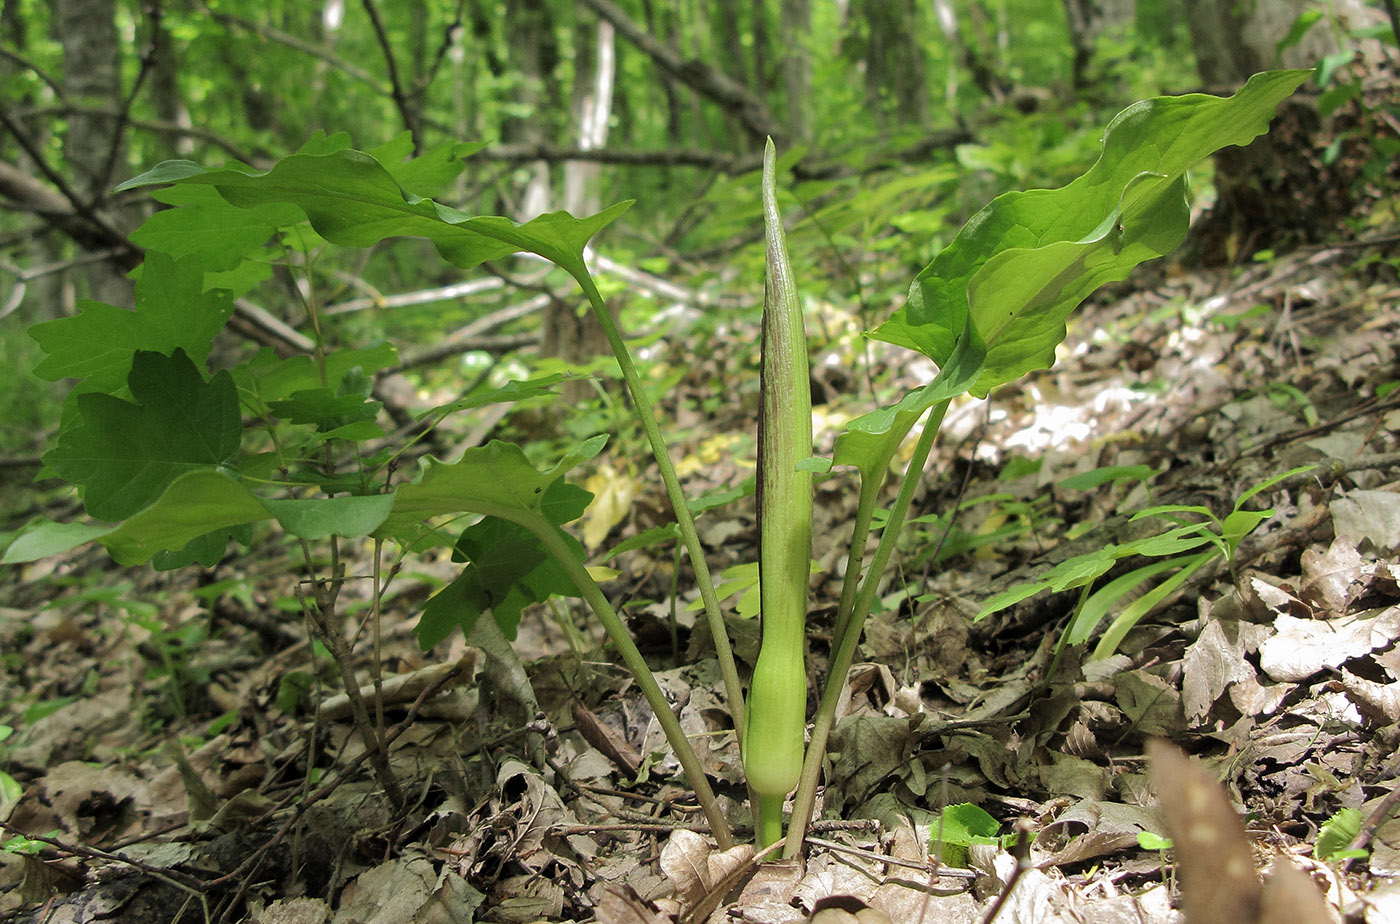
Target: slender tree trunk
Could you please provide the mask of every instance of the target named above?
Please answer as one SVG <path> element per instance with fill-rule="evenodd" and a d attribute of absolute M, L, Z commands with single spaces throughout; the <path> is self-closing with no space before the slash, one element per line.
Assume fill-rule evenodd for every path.
<path fill-rule="evenodd" d="M 185 128 L 193 127 L 190 112 L 184 103 L 179 82 L 181 63 L 172 37 L 163 17 L 153 20 L 153 64 L 150 79 L 151 94 L 157 115 L 161 120 Z M 172 156 L 189 158 L 195 150 L 192 140 L 188 135 L 170 136 L 165 149 Z"/>
<path fill-rule="evenodd" d="M 952 0 L 933 0 L 935 15 L 946 44 L 950 51 L 956 50 L 957 54 L 947 53 L 947 62 L 944 91 L 944 103 L 949 113 L 954 113 L 959 83 L 957 59 L 966 57 L 957 13 Z"/>
<path fill-rule="evenodd" d="M 577 127 L 577 145 L 582 150 L 596 150 L 607 144 L 616 71 L 614 26 L 604 20 L 577 23 L 575 30 L 573 111 Z M 601 328 L 594 318 L 573 302 L 556 300 L 546 308 L 541 353 L 561 357 L 570 362 L 582 364 L 610 349 Z M 570 161 L 564 165 L 564 208 L 577 217 L 594 213 L 600 208 L 599 180 L 602 167 L 598 162 Z M 583 400 L 592 390 L 587 382 L 569 382 L 562 391 L 563 400 L 573 403 Z"/>
<path fill-rule="evenodd" d="M 522 81 L 518 102 L 525 115 L 508 119 L 502 130 L 502 139 L 538 145 L 550 140 L 546 131 L 546 112 L 550 110 L 552 101 L 553 70 L 558 60 L 558 52 L 551 29 L 551 17 L 542 0 L 517 0 L 507 5 L 506 22 L 507 34 Z M 533 175 L 517 213 L 520 218 L 527 219 L 551 210 L 553 200 L 548 163 L 540 160 L 531 165 Z"/>
<path fill-rule="evenodd" d="M 865 58 L 867 95 L 876 109 L 877 116 L 893 115 L 898 123 L 906 125 L 921 125 L 926 123 L 928 115 L 925 55 L 919 41 L 918 6 L 914 0 L 864 0 L 864 10 L 868 36 Z"/>
<path fill-rule="evenodd" d="M 756 80 L 761 79 L 761 72 L 755 70 L 751 73 L 749 69 L 749 57 L 745 50 L 742 38 L 743 15 L 740 0 L 713 0 L 714 8 L 709 14 L 711 33 L 716 46 L 721 52 L 720 69 L 740 84 L 751 89 L 756 86 Z"/>
<path fill-rule="evenodd" d="M 1350 180 L 1337 175 L 1334 166 L 1325 165 L 1315 143 L 1321 119 L 1306 95 L 1299 94 L 1282 105 L 1270 131 L 1246 147 L 1224 147 L 1214 156 L 1217 198 L 1209 216 L 1193 230 L 1193 241 L 1203 262 L 1227 262 L 1245 258 L 1255 250 L 1282 242 L 1314 239 L 1331 226 L 1331 217 L 1350 210 Z M 1223 94 L 1234 92 L 1252 74 L 1276 64 L 1275 47 L 1304 7 L 1300 0 L 1260 0 L 1246 5 L 1235 0 L 1185 0 L 1186 17 L 1195 51 L 1199 76 L 1208 91 Z M 1330 36 L 1323 30 L 1314 29 L 1324 44 L 1318 48 L 1324 54 Z"/>
<path fill-rule="evenodd" d="M 54 22 L 63 51 L 64 70 L 63 87 L 67 101 L 82 110 L 69 115 L 63 142 L 64 159 L 72 173 L 72 187 L 92 205 L 100 204 L 113 183 L 113 173 L 126 170 L 123 139 L 116 133 L 117 123 L 108 113 L 118 111 L 121 105 L 120 44 L 115 21 L 115 0 L 54 0 Z M 87 294 L 94 299 L 123 307 L 132 303 L 132 286 L 117 270 L 104 262 L 86 267 Z"/>
<path fill-rule="evenodd" d="M 685 106 L 674 82 L 667 75 L 661 74 L 658 83 L 664 96 L 666 109 L 666 134 L 668 142 L 674 146 L 680 146 L 684 138 L 682 111 Z M 669 3 L 664 3 L 659 13 L 653 0 L 643 0 L 643 7 L 647 29 L 669 47 L 678 48 L 674 7 Z"/>
<path fill-rule="evenodd" d="M 760 96 L 764 95 L 764 90 L 775 78 L 771 63 L 774 57 L 772 48 L 773 44 L 767 8 L 769 4 L 763 0 L 751 0 L 751 49 L 753 80 L 752 86 Z M 782 34 L 781 40 L 786 43 L 790 37 Z"/>
<path fill-rule="evenodd" d="M 782 0 L 781 19 L 784 44 L 781 63 L 784 96 L 786 100 L 787 129 L 794 142 L 806 140 L 810 137 L 812 62 L 811 37 L 811 0 Z"/>
<path fill-rule="evenodd" d="M 923 30 L 919 14 L 921 4 L 916 0 L 904 0 L 900 18 L 902 30 L 902 65 L 896 73 L 896 94 L 901 121 L 906 125 L 924 126 L 928 121 L 928 95 L 926 57 L 921 41 Z"/>

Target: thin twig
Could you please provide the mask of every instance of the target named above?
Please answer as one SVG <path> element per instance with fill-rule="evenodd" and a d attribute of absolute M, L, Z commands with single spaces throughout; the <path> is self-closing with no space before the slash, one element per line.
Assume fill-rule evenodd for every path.
<path fill-rule="evenodd" d="M 926 873 L 933 877 L 944 877 L 966 879 L 973 879 L 976 875 L 972 870 L 944 867 L 940 864 L 921 861 L 912 861 L 888 855 L 853 847 L 829 840 L 808 835 L 805 839 L 806 843 L 818 846 L 837 852 L 893 866 L 915 870 Z"/>
<path fill-rule="evenodd" d="M 253 166 L 269 166 L 241 148 L 233 141 L 209 129 L 197 126 L 191 126 L 155 119 L 127 118 L 127 124 L 130 128 L 161 135 L 183 136 L 206 142 L 219 148 L 238 161 Z M 121 114 L 118 110 L 109 107 L 62 104 L 27 108 L 18 113 L 20 120 L 48 119 L 73 115 L 117 119 Z"/>
<path fill-rule="evenodd" d="M 384 94 L 389 90 L 379 78 L 338 56 L 326 49 L 269 26 L 200 5 L 200 11 L 226 25 L 232 25 L 252 33 L 261 39 L 281 44 L 324 61 L 356 80 L 368 84 L 378 93 Z"/>
<path fill-rule="evenodd" d="M 372 0 L 362 0 L 363 6 L 370 20 L 374 33 L 383 53 L 390 83 L 391 96 L 403 122 L 412 137 L 414 154 L 418 154 L 422 150 L 421 127 L 405 91 L 399 72 L 395 55 L 382 21 Z"/>
<path fill-rule="evenodd" d="M 457 0 L 453 18 L 443 29 L 443 39 L 434 55 L 432 63 L 424 73 L 415 89 L 415 95 L 420 96 L 435 79 L 452 46 L 458 42 L 460 33 L 462 29 L 466 4 L 466 0 Z"/>
<path fill-rule="evenodd" d="M 1029 823 L 1024 819 L 1018 819 L 1016 826 L 1016 839 L 1011 848 L 1012 855 L 1016 858 L 1017 864 L 1011 877 L 983 919 L 982 924 L 991 924 L 1004 906 L 1025 872 L 1034 866 L 1029 857 L 1031 834 Z"/>
<path fill-rule="evenodd" d="M 156 2 L 147 11 L 150 18 L 152 35 L 139 60 L 139 68 L 130 90 L 120 105 L 116 122 L 112 129 L 111 140 L 103 166 L 93 179 L 91 207 L 94 211 L 106 196 L 106 190 L 111 184 L 117 160 L 122 148 L 122 140 L 129 122 L 132 107 L 154 66 L 156 49 L 155 33 L 161 28 L 162 9 Z"/>
<path fill-rule="evenodd" d="M 7 58 L 22 67 L 32 72 L 42 80 L 60 100 L 66 99 L 66 94 L 64 88 L 60 82 L 45 71 L 38 65 L 10 48 L 0 45 L 0 57 Z"/>
<path fill-rule="evenodd" d="M 209 891 L 211 884 L 190 875 L 173 870 L 157 868 L 143 861 L 129 857 L 121 853 L 106 851 L 77 843 L 70 843 L 47 835 L 29 834 L 7 822 L 0 820 L 0 828 L 25 839 L 44 843 L 68 854 L 127 865 L 184 891 L 203 894 Z"/>
<path fill-rule="evenodd" d="M 92 222 L 115 239 L 125 239 L 123 235 L 96 215 L 91 205 L 72 188 L 63 176 L 50 165 L 39 146 L 10 115 L 4 107 L 0 107 L 0 124 L 13 135 L 21 147 L 44 176 L 70 204 L 75 215 Z"/>
<path fill-rule="evenodd" d="M 355 773 L 368 758 L 371 752 L 367 747 L 327 782 L 295 803 L 289 816 L 268 842 L 246 859 L 232 872 L 206 883 L 211 888 L 232 881 L 239 882 L 239 887 L 220 919 L 225 919 L 252 885 L 252 877 L 272 848 L 280 843 L 313 805 L 330 795 Z M 413 725 L 422 706 L 459 675 L 463 669 L 460 663 L 457 668 L 444 674 L 437 682 L 425 689 L 411 705 L 403 719 L 387 731 L 383 739 L 386 748 Z"/>

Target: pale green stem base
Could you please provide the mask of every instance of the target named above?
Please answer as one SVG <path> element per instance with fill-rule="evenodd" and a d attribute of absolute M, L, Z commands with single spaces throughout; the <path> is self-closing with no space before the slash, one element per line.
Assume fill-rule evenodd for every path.
<path fill-rule="evenodd" d="M 851 616 L 832 659 L 808 746 L 802 774 L 796 794 L 783 856 L 789 860 L 800 856 L 813 809 L 828 739 L 834 720 L 835 710 L 852 664 L 856 648 L 884 571 L 889 561 L 949 402 L 945 400 L 934 407 L 923 428 L 869 569 L 857 595 Z"/>
<path fill-rule="evenodd" d="M 784 796 L 759 796 L 755 811 L 755 825 L 758 847 L 765 848 L 783 838 L 783 812 Z"/>

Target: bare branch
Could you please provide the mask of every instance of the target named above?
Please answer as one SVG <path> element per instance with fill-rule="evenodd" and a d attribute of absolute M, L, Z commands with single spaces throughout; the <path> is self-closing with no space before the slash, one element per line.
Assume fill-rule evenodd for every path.
<path fill-rule="evenodd" d="M 383 53 L 390 82 L 390 94 L 404 124 L 412 137 L 415 155 L 421 151 L 421 127 L 416 113 L 405 91 L 399 72 L 396 59 L 386 31 L 372 0 L 362 0 L 363 6 L 370 20 L 374 33 Z"/>
<path fill-rule="evenodd" d="M 0 56 L 9 59 L 23 68 L 32 72 L 41 79 L 60 100 L 67 99 L 61 83 L 32 61 L 13 50 L 0 45 Z"/>
<path fill-rule="evenodd" d="M 367 84 L 381 94 L 387 94 L 392 91 L 377 77 L 340 57 L 327 49 L 268 26 L 223 12 L 201 7 L 202 11 L 220 22 L 250 32 L 264 40 L 281 44 L 317 58 L 330 64 L 354 79 Z"/>
<path fill-rule="evenodd" d="M 144 85 L 154 65 L 156 45 L 153 31 L 159 30 L 163 12 L 159 4 L 154 4 L 147 10 L 153 32 L 139 60 L 139 69 L 130 91 L 122 102 L 116 122 L 111 133 L 111 139 L 106 158 L 92 190 L 92 205 L 94 209 L 106 196 L 106 190 L 110 187 L 117 160 L 121 151 L 125 130 L 129 124 L 131 110 L 137 96 Z"/>
<path fill-rule="evenodd" d="M 677 50 L 660 41 L 633 20 L 611 0 L 582 0 L 583 4 L 611 24 L 630 41 L 650 57 L 665 72 L 702 95 L 712 100 L 731 113 L 756 142 L 761 144 L 766 136 L 772 136 L 776 143 L 782 144 L 781 123 L 775 118 L 765 101 L 750 92 L 747 88 L 701 61 L 684 59 Z"/>
<path fill-rule="evenodd" d="M 463 283 L 389 296 L 366 296 L 352 299 L 329 306 L 322 311 L 322 315 L 329 316 L 351 313 L 371 308 L 394 308 L 457 299 L 503 287 L 505 283 L 497 278 L 486 278 Z"/>
<path fill-rule="evenodd" d="M 524 144 L 499 144 L 483 149 L 472 156 L 477 158 L 510 162 L 529 162 L 539 160 L 554 162 L 577 160 L 609 164 L 664 167 L 687 166 L 716 170 L 728 174 L 740 173 L 758 168 L 760 161 L 757 157 L 741 157 L 692 149 L 653 150 L 591 149 Z"/>
<path fill-rule="evenodd" d="M 195 126 L 186 126 L 171 122 L 152 119 L 140 119 L 128 118 L 127 123 L 131 128 L 156 134 L 183 136 L 204 141 L 222 150 L 238 161 L 253 166 L 271 166 L 265 161 L 240 148 L 235 142 L 208 129 Z M 26 121 L 57 116 L 78 115 L 116 119 L 120 118 L 120 112 L 112 108 L 59 105 L 29 109 L 19 113 L 19 118 Z"/>

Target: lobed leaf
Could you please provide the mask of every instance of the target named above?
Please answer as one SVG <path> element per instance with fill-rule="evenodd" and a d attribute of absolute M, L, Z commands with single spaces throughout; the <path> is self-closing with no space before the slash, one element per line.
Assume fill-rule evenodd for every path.
<path fill-rule="evenodd" d="M 48 355 L 35 367 L 36 374 L 52 382 L 65 378 L 84 378 L 84 390 L 120 391 L 132 367 L 132 358 L 138 350 L 169 354 L 180 349 L 197 364 L 207 359 L 214 336 L 221 330 L 234 309 L 228 293 L 221 290 L 203 291 L 204 271 L 162 253 L 148 252 L 143 273 L 135 288 L 135 312 L 88 300 L 79 303 L 79 315 L 35 324 L 28 331 Z"/>
<path fill-rule="evenodd" d="M 546 489 L 567 471 L 601 451 L 607 439 L 607 435 L 599 435 L 579 444 L 553 467 L 543 471 L 535 469 L 518 445 L 493 440 L 485 446 L 469 448 L 456 463 L 445 463 L 433 458 L 424 459 L 418 481 L 399 487 L 391 514 L 379 530 L 380 535 L 393 537 L 408 527 L 434 517 L 470 512 L 497 515 L 505 513 L 541 514 Z"/>
<path fill-rule="evenodd" d="M 581 252 L 591 237 L 629 208 L 631 201 L 619 203 L 589 218 L 577 219 L 565 212 L 547 213 L 521 225 L 497 216 L 475 217 L 407 191 L 393 173 L 368 153 L 341 148 L 324 153 L 297 153 L 284 158 L 265 173 L 242 167 L 191 170 L 188 162 L 165 163 L 121 186 L 120 190 L 173 181 L 212 185 L 229 203 L 246 209 L 277 203 L 289 203 L 303 210 L 316 232 L 332 243 L 365 248 L 392 237 L 413 236 L 431 240 L 444 260 L 465 269 L 521 251 L 536 253 L 576 275 L 586 272 Z M 405 176 L 415 182 L 432 171 Z"/>
<path fill-rule="evenodd" d="M 83 489 L 84 506 L 94 518 L 120 521 L 147 506 L 180 475 L 229 463 L 238 452 L 242 434 L 236 390 L 228 372 L 220 372 L 207 382 L 182 348 L 170 355 L 145 351 L 136 351 L 127 381 L 135 404 L 107 394 L 88 393 L 77 396 L 78 424 L 64 429 L 57 444 L 43 459 L 59 476 Z"/>
<path fill-rule="evenodd" d="M 127 518 L 121 525 L 63 524 L 40 520 L 22 532 L 5 552 L 3 563 L 29 561 L 59 553 L 93 540 L 101 542 L 120 565 L 144 564 L 161 552 L 177 552 L 205 536 L 218 535 L 221 550 L 224 536 L 234 528 L 273 518 L 291 534 L 311 541 L 332 535 L 359 536 L 371 534 L 387 517 L 394 501 L 393 494 L 296 499 L 265 499 L 256 495 L 241 481 L 222 471 L 206 469 L 185 473 L 174 480 L 153 504 Z"/>

